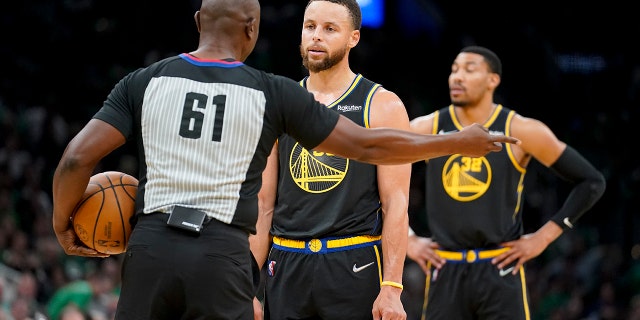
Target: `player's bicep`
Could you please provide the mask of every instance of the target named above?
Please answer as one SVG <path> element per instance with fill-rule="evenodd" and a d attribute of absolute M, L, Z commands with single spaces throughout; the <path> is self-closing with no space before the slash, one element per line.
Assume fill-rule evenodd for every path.
<path fill-rule="evenodd" d="M 549 127 L 541 121 L 534 119 L 520 116 L 516 116 L 511 125 L 511 135 L 521 140 L 520 146 L 526 153 L 530 154 L 541 163 L 547 167 L 553 164 L 559 157 L 566 148 L 566 144 L 557 138 L 557 137 Z"/>
<path fill-rule="evenodd" d="M 400 98 L 393 92 L 381 88 L 373 97 L 370 109 L 370 128 L 385 127 L 403 130 L 410 130 L 410 123 L 406 109 Z M 411 164 L 404 164 L 400 165 L 378 165 L 378 184 L 383 208 L 394 203 L 401 206 L 408 201 L 408 197 L 411 169 Z"/>

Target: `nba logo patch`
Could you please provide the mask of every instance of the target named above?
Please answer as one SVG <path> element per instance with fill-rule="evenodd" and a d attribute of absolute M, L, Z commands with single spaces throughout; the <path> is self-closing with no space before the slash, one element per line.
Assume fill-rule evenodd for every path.
<path fill-rule="evenodd" d="M 268 271 L 267 269 L 268 276 L 273 277 L 275 273 L 275 267 L 276 261 L 275 261 L 272 260 L 268 262 Z"/>

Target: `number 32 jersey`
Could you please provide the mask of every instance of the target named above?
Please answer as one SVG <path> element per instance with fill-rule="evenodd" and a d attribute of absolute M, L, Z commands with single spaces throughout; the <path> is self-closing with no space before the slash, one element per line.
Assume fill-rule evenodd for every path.
<path fill-rule="evenodd" d="M 498 246 L 501 242 L 516 239 L 522 234 L 522 199 L 526 169 L 520 166 L 514 158 L 509 143 L 499 152 L 491 152 L 483 157 L 472 158 L 456 154 L 431 159 L 427 161 L 426 182 L 426 201 L 428 223 L 432 236 L 445 250 L 460 250 L 476 248 L 490 248 Z M 454 107 L 450 105 L 435 112 L 433 134 L 444 134 L 461 130 L 462 126 L 456 116 Z M 484 125 L 490 132 L 509 136 L 511 120 L 516 112 L 497 104 L 494 111 Z"/>

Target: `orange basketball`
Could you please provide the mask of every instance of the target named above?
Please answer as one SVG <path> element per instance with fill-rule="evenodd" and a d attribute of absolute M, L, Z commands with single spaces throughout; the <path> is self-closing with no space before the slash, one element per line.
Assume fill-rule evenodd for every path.
<path fill-rule="evenodd" d="M 76 207 L 72 216 L 73 227 L 79 239 L 87 246 L 105 254 L 119 254 L 125 251 L 132 230 L 130 219 L 134 214 L 138 180 L 130 175 L 116 171 L 107 171 L 92 176 L 81 200 Z"/>

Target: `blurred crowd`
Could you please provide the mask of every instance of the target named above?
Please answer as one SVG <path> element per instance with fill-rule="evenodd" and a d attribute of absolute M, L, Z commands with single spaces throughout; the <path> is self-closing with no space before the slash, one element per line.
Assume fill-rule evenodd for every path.
<path fill-rule="evenodd" d="M 550 11 L 539 8 L 508 8 L 513 15 L 486 19 L 498 9 L 471 4 L 463 10 L 443 1 L 399 0 L 388 12 L 387 28 L 363 30 L 362 40 L 352 55 L 354 69 L 397 93 L 404 100 L 411 118 L 448 104 L 447 79 L 452 58 L 462 46 L 475 43 L 490 47 L 502 57 L 505 72 L 499 93 L 500 102 L 522 114 L 543 120 L 564 140 L 582 152 L 607 177 L 607 189 L 601 201 L 581 219 L 577 228 L 564 234 L 540 256 L 526 264 L 533 319 L 640 320 L 640 213 L 636 202 L 640 197 L 640 162 L 632 154 L 637 144 L 635 127 L 640 109 L 640 66 L 637 49 L 630 41 L 617 43 L 619 36 L 630 39 L 640 35 L 640 27 L 624 24 L 632 20 L 630 10 L 621 7 L 593 10 L 569 6 Z M 59 319 L 111 320 L 118 299 L 120 255 L 100 260 L 65 256 L 52 231 L 51 179 L 54 169 L 68 141 L 97 110 L 114 84 L 129 71 L 167 56 L 195 48 L 197 36 L 192 16 L 200 1 L 38 0 L 27 3 L 0 1 L 0 179 L 0 320 Z M 299 26 L 305 1 L 263 1 L 261 39 L 246 64 L 298 79 L 304 75 L 298 54 Z M 567 191 L 559 179 L 534 162 L 525 185 L 525 228 L 536 229 L 557 210 Z M 405 272 L 403 299 L 410 319 L 418 319 L 424 290 L 424 273 L 408 259 Z M 424 189 L 422 178 L 424 163 L 415 163 L 409 212 L 411 225 L 420 234 L 429 235 L 424 212 Z M 98 171 L 117 170 L 137 176 L 134 146 L 126 146 L 105 159 Z"/>

